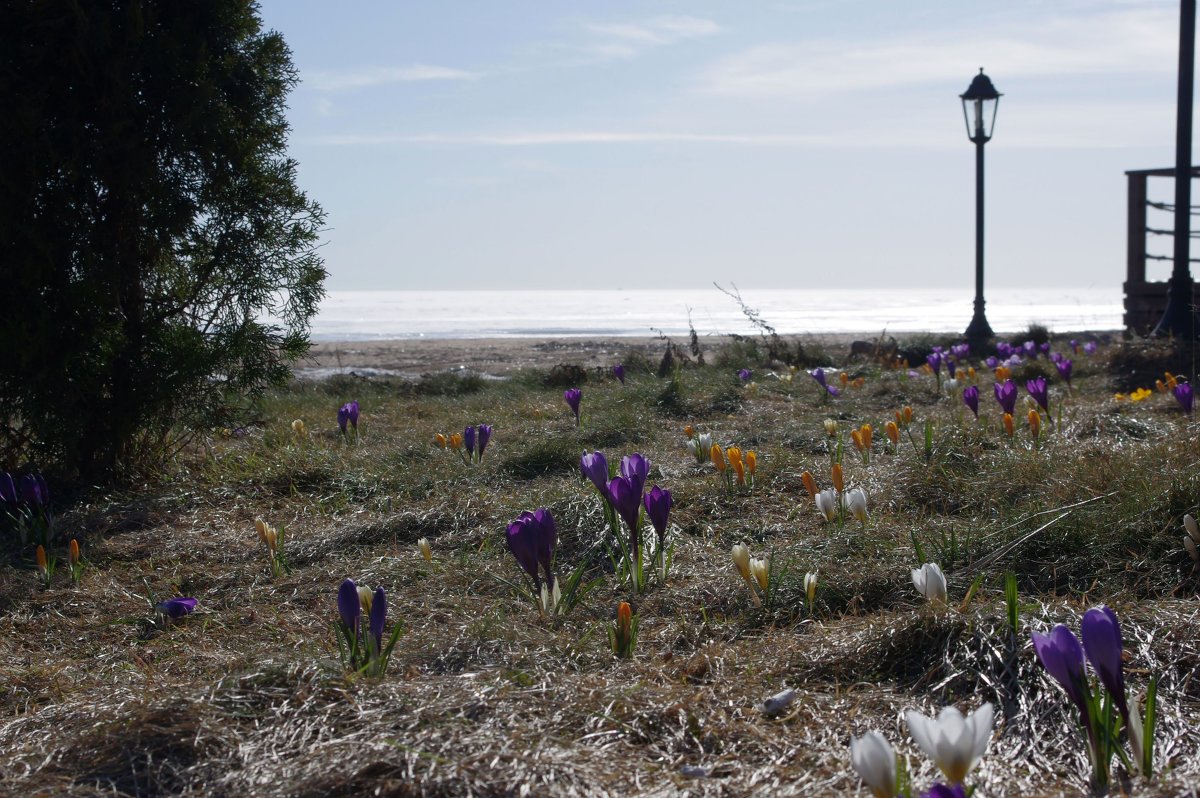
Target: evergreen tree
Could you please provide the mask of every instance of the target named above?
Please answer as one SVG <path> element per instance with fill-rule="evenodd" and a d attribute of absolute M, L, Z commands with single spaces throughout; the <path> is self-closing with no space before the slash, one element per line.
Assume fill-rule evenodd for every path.
<path fill-rule="evenodd" d="M 285 98 L 298 79 L 281 35 L 263 30 L 253 0 L 5 0 L 0 5 L 0 96 L 5 99 L 0 135 L 0 455 L 10 467 L 21 457 L 72 475 L 104 477 L 123 465 L 162 455 L 189 430 L 231 424 L 248 399 L 289 376 L 289 364 L 307 349 L 308 324 L 323 293 L 324 267 L 313 250 L 325 215 L 295 186 L 296 163 L 286 155 Z"/>

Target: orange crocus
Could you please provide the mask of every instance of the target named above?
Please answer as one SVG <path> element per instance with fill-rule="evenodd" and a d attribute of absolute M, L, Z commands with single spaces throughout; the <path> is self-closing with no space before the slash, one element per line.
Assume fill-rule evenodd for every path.
<path fill-rule="evenodd" d="M 864 447 L 864 442 L 860 430 L 851 430 L 851 439 L 855 449 L 861 452 Z"/>
<path fill-rule="evenodd" d="M 895 422 L 889 421 L 886 425 L 886 433 L 888 438 L 894 446 L 897 446 L 899 442 L 899 427 Z"/>
<path fill-rule="evenodd" d="M 998 366 L 994 372 L 995 378 L 997 382 L 1003 382 L 1011 377 L 1011 369 L 1005 366 Z"/>
<path fill-rule="evenodd" d="M 463 437 L 461 433 L 454 433 L 449 436 L 448 443 L 449 447 L 454 450 L 461 450 L 463 442 Z"/>
<path fill-rule="evenodd" d="M 752 477 L 755 475 L 756 470 L 757 456 L 755 450 L 748 450 L 745 454 L 745 460 L 747 473 Z"/>
<path fill-rule="evenodd" d="M 693 438 L 695 435 L 695 430 L 693 426 L 689 424 L 684 427 L 685 436 L 689 439 Z"/>
<path fill-rule="evenodd" d="M 737 480 L 739 484 L 744 484 L 745 478 L 744 464 L 742 458 L 742 453 L 740 449 L 736 447 L 730 447 L 726 453 L 729 463 L 733 469 L 737 476 Z"/>
<path fill-rule="evenodd" d="M 903 407 L 903 420 L 906 425 L 911 423 L 913 419 L 913 411 L 912 407 L 907 405 Z"/>
<path fill-rule="evenodd" d="M 35 555 L 38 569 L 44 573 L 48 571 L 48 565 L 46 552 L 43 545 L 39 544 L 36 549 Z"/>
<path fill-rule="evenodd" d="M 437 433 L 434 437 L 434 441 L 435 445 L 442 449 L 445 449 L 447 445 L 447 439 L 445 435 L 441 433 Z"/>
<path fill-rule="evenodd" d="M 847 373 L 843 371 L 839 373 L 839 380 L 842 387 L 846 387 L 849 382 L 849 377 Z"/>
<path fill-rule="evenodd" d="M 806 470 L 801 475 L 801 480 L 810 496 L 810 499 L 815 498 L 818 492 L 816 484 L 814 479 L 810 472 Z"/>
<path fill-rule="evenodd" d="M 78 565 L 81 559 L 80 547 L 78 541 L 74 538 L 70 540 L 69 549 L 69 561 L 72 566 Z"/>
<path fill-rule="evenodd" d="M 870 424 L 864 424 L 861 428 L 861 436 L 864 448 L 869 449 L 871 448 L 873 440 L 873 431 Z"/>
<path fill-rule="evenodd" d="M 1003 425 L 1006 432 L 1010 437 L 1014 435 L 1014 422 L 1012 414 L 1004 413 L 1003 418 Z"/>
<path fill-rule="evenodd" d="M 1032 409 L 1028 411 L 1027 417 L 1031 435 L 1036 438 L 1039 436 L 1041 423 L 1039 413 L 1035 410 Z"/>
<path fill-rule="evenodd" d="M 834 463 L 832 467 L 832 480 L 835 488 L 839 493 L 844 491 L 843 471 L 841 463 Z"/>

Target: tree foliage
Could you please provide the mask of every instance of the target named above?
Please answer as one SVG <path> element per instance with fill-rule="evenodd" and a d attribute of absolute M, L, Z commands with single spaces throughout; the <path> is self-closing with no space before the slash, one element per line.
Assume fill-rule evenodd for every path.
<path fill-rule="evenodd" d="M 183 430 L 230 424 L 247 399 L 289 376 L 289 363 L 307 349 L 308 324 L 323 293 L 324 266 L 314 251 L 324 212 L 295 186 L 296 163 L 286 155 L 285 98 L 298 79 L 282 36 L 263 30 L 252 0 L 22 0 L 5 4 L 0 35 L 0 94 L 6 101 L 0 136 L 0 337 L 0 456 L 9 461 L 29 456 L 68 473 L 96 476 L 148 455 L 161 455 Z"/>

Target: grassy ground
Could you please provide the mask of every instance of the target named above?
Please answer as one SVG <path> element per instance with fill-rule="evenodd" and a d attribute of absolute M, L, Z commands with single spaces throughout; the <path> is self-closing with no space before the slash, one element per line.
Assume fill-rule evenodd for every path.
<path fill-rule="evenodd" d="M 1086 756 L 1062 691 L 1040 671 L 1028 635 L 1107 602 L 1122 618 L 1128 680 L 1136 694 L 1160 674 L 1158 748 L 1162 774 L 1151 783 L 1129 778 L 1117 787 L 1134 795 L 1173 796 L 1200 781 L 1200 580 L 1182 545 L 1181 516 L 1200 510 L 1200 428 L 1162 394 L 1138 403 L 1114 401 L 1111 393 L 1147 377 L 1145 353 L 1117 347 L 1077 358 L 1072 395 L 1044 359 L 1014 376 L 1050 375 L 1053 420 L 1035 449 L 1022 423 L 1011 441 L 1002 431 L 990 375 L 982 371 L 980 421 L 932 380 L 861 363 L 848 368 L 866 384 L 825 402 L 802 370 L 791 385 L 775 378 L 746 346 L 730 348 L 715 366 L 684 369 L 674 384 L 631 362 L 628 386 L 593 374 L 583 385 L 584 426 L 578 429 L 546 372 L 521 372 L 502 382 L 437 374 L 414 384 L 335 379 L 274 394 L 245 436 L 214 435 L 135 491 L 95 498 L 59 512 L 59 529 L 81 541 L 88 568 L 75 588 L 62 570 L 44 591 L 26 553 L 14 553 L 0 571 L 0 791 L 13 795 L 865 795 L 849 764 L 849 738 L 877 728 L 910 759 L 918 786 L 935 774 L 908 735 L 902 711 L 994 702 L 999 726 L 973 779 L 980 796 L 1078 795 L 1086 790 Z M 578 474 L 583 450 L 619 457 L 639 451 L 652 461 L 651 481 L 673 491 L 674 563 L 668 580 L 635 597 L 603 567 L 604 519 L 596 493 Z M 559 524 L 559 575 L 583 563 L 601 582 L 579 607 L 555 624 L 497 577 L 517 581 L 521 573 L 504 546 L 504 529 L 522 510 L 548 507 Z M 388 590 L 389 622 L 404 629 L 386 676 L 376 680 L 344 675 L 332 631 L 337 585 L 346 577 Z M 827 488 L 831 456 L 823 420 L 841 424 L 847 482 L 870 494 L 870 523 L 828 524 L 816 513 L 799 477 L 807 469 Z M 759 455 L 754 490 L 727 494 L 710 465 L 688 459 L 682 430 L 686 424 Z M 777 565 L 774 605 L 757 610 L 730 562 L 730 546 L 742 542 Z M 481 464 L 468 466 L 430 440 L 470 423 L 492 423 L 496 432 Z M 913 541 L 948 574 L 950 608 L 935 612 L 914 591 L 908 572 L 919 563 Z M 633 602 L 641 629 L 635 659 L 618 661 L 608 650 L 607 630 L 620 600 Z M 273 578 L 253 526 L 256 516 L 286 529 L 290 573 Z M 887 451 L 884 424 L 906 403 L 914 408 L 917 445 Z M 152 602 L 174 595 L 196 596 L 200 609 L 168 627 L 153 621 Z M 1007 569 L 1016 572 L 1021 596 L 1021 633 L 1014 641 L 1006 632 L 1002 584 Z M 340 440 L 332 417 L 350 398 L 363 406 L 358 445 Z M 783 717 L 764 718 L 757 704 L 787 686 L 800 696 Z M 850 446 L 846 431 L 867 422 L 875 428 L 869 465 Z M 816 606 L 809 614 L 801 581 L 808 570 L 821 574 Z M 933 421 L 932 457 L 918 451 L 926 419 Z M 736 370 L 754 368 L 757 388 L 742 388 Z M 422 536 L 433 544 L 432 564 L 417 555 Z M 298 417 L 310 432 L 300 441 L 290 425 Z"/>

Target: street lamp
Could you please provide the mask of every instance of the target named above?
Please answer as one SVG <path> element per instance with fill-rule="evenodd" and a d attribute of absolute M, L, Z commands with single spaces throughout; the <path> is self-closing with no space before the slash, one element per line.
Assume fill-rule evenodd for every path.
<path fill-rule="evenodd" d="M 965 333 L 968 343 L 978 351 L 994 334 L 986 319 L 984 310 L 985 304 L 983 289 L 984 217 L 984 144 L 991 139 L 1000 94 L 980 67 L 980 74 L 974 77 L 966 92 L 961 95 L 968 139 L 976 144 L 976 257 L 974 315 Z"/>

